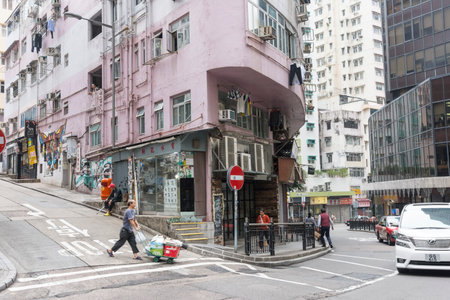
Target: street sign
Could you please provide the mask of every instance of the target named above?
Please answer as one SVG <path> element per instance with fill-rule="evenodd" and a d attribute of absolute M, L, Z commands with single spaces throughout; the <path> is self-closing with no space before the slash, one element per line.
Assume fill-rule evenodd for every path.
<path fill-rule="evenodd" d="M 244 173 L 240 166 L 236 166 L 238 165 L 231 167 L 228 171 L 227 176 L 227 180 L 229 187 L 233 190 L 240 190 L 242 187 L 244 183 Z"/>
<path fill-rule="evenodd" d="M 6 145 L 6 139 L 5 135 L 1 129 L 0 130 L 0 155 L 4 149 Z"/>

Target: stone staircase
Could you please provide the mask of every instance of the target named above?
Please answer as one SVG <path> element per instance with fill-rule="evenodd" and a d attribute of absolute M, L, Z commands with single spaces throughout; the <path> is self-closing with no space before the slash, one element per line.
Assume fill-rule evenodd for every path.
<path fill-rule="evenodd" d="M 206 228 L 207 222 L 174 222 L 176 223 L 171 223 L 171 227 L 172 231 L 176 233 L 177 237 L 184 241 L 188 243 L 203 244 L 207 244 L 209 240 L 204 231 Z"/>

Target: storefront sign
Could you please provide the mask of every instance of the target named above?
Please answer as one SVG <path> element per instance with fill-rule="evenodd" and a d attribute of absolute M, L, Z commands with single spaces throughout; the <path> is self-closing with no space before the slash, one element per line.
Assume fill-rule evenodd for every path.
<path fill-rule="evenodd" d="M 35 146 L 33 145 L 29 147 L 28 146 L 28 151 L 29 165 L 32 165 L 37 164 L 37 159 L 36 155 Z"/>
<path fill-rule="evenodd" d="M 361 199 L 357 199 L 358 205 L 358 207 L 362 208 L 363 207 L 370 207 L 370 204 L 371 200 L 366 198 L 359 198 Z"/>
<path fill-rule="evenodd" d="M 398 202 L 398 196 L 396 195 L 383 195 L 382 198 L 384 201 L 389 201 L 391 200 L 395 202 Z"/>
<path fill-rule="evenodd" d="M 343 205 L 352 205 L 353 199 L 351 198 L 340 198 L 340 204 Z"/>
<path fill-rule="evenodd" d="M 81 148 L 80 143 L 77 143 L 76 150 L 76 162 L 75 171 L 76 173 L 80 173 L 81 171 Z"/>
<path fill-rule="evenodd" d="M 33 138 L 37 135 L 36 128 L 36 122 L 34 121 L 28 120 L 26 121 L 25 122 L 25 137 L 29 138 Z"/>
<path fill-rule="evenodd" d="M 327 197 L 310 197 L 310 204 L 312 205 L 327 204 Z"/>
<path fill-rule="evenodd" d="M 177 206 L 178 200 L 177 202 L 178 197 L 177 190 L 177 180 L 175 179 L 167 179 L 165 180 L 164 189 L 164 211 L 167 212 L 176 212 L 177 210 Z"/>

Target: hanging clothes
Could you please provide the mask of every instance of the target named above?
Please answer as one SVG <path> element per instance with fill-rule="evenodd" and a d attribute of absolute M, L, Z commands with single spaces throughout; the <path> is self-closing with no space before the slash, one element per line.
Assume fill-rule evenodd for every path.
<path fill-rule="evenodd" d="M 239 114 L 245 114 L 245 103 L 244 96 L 246 95 L 241 95 L 237 100 L 237 109 L 236 113 Z"/>
<path fill-rule="evenodd" d="M 244 115 L 249 116 L 251 112 L 250 109 L 250 104 L 249 106 L 250 99 L 248 95 L 246 94 L 244 94 L 244 104 L 245 108 L 244 111 Z"/>
<path fill-rule="evenodd" d="M 34 52 L 34 48 L 36 48 L 36 52 L 39 53 L 39 52 L 42 47 L 42 35 L 38 33 L 36 33 L 32 38 L 32 47 L 31 51 Z"/>
<path fill-rule="evenodd" d="M 47 23 L 47 30 L 50 31 L 51 35 L 52 40 L 53 39 L 53 35 L 55 28 L 55 24 L 53 19 L 49 19 Z"/>
<path fill-rule="evenodd" d="M 289 80 L 289 85 L 292 86 L 293 84 L 294 77 L 297 77 L 298 81 L 298 84 L 302 84 L 303 82 L 302 78 L 301 69 L 294 63 L 290 65 Z"/>
<path fill-rule="evenodd" d="M 233 89 L 229 91 L 227 97 L 232 100 L 237 100 L 240 96 L 240 94 L 238 90 Z"/>

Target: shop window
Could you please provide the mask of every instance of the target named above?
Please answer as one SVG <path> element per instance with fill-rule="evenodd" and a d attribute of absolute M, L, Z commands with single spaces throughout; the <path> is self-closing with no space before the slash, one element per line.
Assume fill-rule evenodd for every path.
<path fill-rule="evenodd" d="M 136 116 L 138 120 L 139 132 L 139 134 L 144 134 L 145 132 L 145 112 L 144 107 L 140 107 L 142 108 L 138 108 Z"/>
<path fill-rule="evenodd" d="M 436 145 L 436 155 L 437 171 L 437 175 L 440 176 L 448 176 L 449 174 L 449 167 L 448 156 L 447 145 L 445 144 L 440 144 Z"/>
<path fill-rule="evenodd" d="M 172 110 L 173 126 L 179 125 L 190 121 L 191 119 L 191 93 L 189 92 L 173 98 L 172 101 Z"/>
<path fill-rule="evenodd" d="M 91 126 L 90 126 L 89 130 L 90 134 L 90 138 L 91 146 L 93 147 L 101 145 L 101 124 L 99 123 Z"/>
<path fill-rule="evenodd" d="M 162 101 L 155 103 L 154 111 L 156 118 L 156 129 L 158 130 L 162 130 L 164 127 L 164 114 L 163 105 L 163 101 Z"/>

